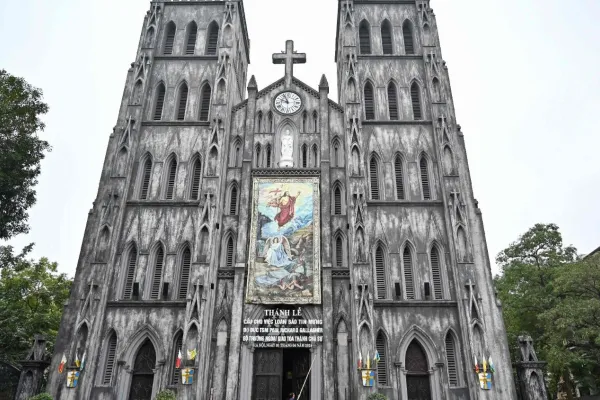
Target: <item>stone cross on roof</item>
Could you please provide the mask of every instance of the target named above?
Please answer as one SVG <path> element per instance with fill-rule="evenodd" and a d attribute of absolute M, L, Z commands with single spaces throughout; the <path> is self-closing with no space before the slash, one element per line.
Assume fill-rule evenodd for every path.
<path fill-rule="evenodd" d="M 298 53 L 294 51 L 294 42 L 291 40 L 286 40 L 286 51 L 279 53 L 273 53 L 273 64 L 285 64 L 285 86 L 289 88 L 291 86 L 293 74 L 293 64 L 306 63 L 306 53 Z"/>

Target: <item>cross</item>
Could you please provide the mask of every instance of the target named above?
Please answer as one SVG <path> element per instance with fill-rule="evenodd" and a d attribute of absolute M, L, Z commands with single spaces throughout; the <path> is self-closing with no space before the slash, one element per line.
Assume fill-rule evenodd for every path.
<path fill-rule="evenodd" d="M 291 40 L 286 40 L 286 51 L 281 53 L 273 53 L 273 64 L 285 64 L 285 86 L 290 87 L 292 82 L 293 72 L 293 64 L 306 63 L 306 53 L 296 53 L 294 50 L 294 42 Z"/>

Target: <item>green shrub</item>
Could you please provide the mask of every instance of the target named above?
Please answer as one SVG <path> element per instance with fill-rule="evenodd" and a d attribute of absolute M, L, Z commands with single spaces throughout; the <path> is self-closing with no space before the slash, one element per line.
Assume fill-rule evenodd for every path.
<path fill-rule="evenodd" d="M 29 398 L 29 400 L 53 400 L 52 396 L 50 394 L 46 393 L 42 393 L 35 396 Z"/>
<path fill-rule="evenodd" d="M 165 390 L 158 393 L 155 400 L 176 400 L 177 398 L 176 393 L 170 390 Z"/>
<path fill-rule="evenodd" d="M 388 397 L 380 393 L 372 393 L 368 398 L 368 400 L 388 400 Z"/>

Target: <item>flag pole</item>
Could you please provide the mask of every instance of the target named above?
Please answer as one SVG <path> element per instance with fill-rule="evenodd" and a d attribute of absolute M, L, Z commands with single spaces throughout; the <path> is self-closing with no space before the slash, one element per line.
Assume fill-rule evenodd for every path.
<path fill-rule="evenodd" d="M 298 400 L 300 400 L 301 396 L 302 393 L 305 386 L 307 380 L 310 375 L 314 362 L 316 358 L 316 354 L 315 354 L 311 363 L 311 365 L 308 372 L 303 384 L 303 385 L 300 392 L 298 396 Z"/>

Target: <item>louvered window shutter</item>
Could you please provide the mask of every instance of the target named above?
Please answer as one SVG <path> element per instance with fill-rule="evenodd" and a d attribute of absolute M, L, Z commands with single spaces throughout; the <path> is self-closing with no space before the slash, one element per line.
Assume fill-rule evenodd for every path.
<path fill-rule="evenodd" d="M 370 164 L 370 168 L 369 172 L 370 174 L 371 196 L 372 200 L 379 200 L 380 198 L 379 186 L 378 175 L 378 163 L 375 157 L 371 157 Z"/>
<path fill-rule="evenodd" d="M 188 87 L 185 83 L 180 89 L 178 107 L 177 120 L 182 121 L 185 119 L 186 108 L 187 104 L 188 96 Z"/>
<path fill-rule="evenodd" d="M 440 261 L 438 248 L 434 246 L 431 250 L 431 265 L 433 284 L 433 288 L 435 299 L 438 300 L 443 298 L 442 282 L 441 278 Z"/>
<path fill-rule="evenodd" d="M 110 384 L 112 379 L 115 363 L 117 340 L 116 334 L 113 332 L 108 342 L 108 347 L 107 349 L 105 365 L 103 379 L 103 384 Z"/>
<path fill-rule="evenodd" d="M 392 29 L 389 22 L 385 21 L 383 24 L 381 29 L 382 41 L 383 54 L 393 54 L 392 39 Z"/>
<path fill-rule="evenodd" d="M 156 102 L 155 106 L 155 110 L 153 118 L 155 121 L 159 121 L 162 119 L 162 115 L 164 106 L 165 96 L 165 89 L 164 85 L 161 84 L 157 89 Z"/>
<path fill-rule="evenodd" d="M 199 198 L 199 193 L 201 177 L 201 162 L 199 158 L 197 158 L 194 162 L 193 168 L 192 181 L 191 196 L 190 196 L 192 200 L 198 200 Z"/>
<path fill-rule="evenodd" d="M 395 159 L 395 175 L 396 191 L 396 195 L 398 200 L 404 200 L 405 198 L 404 184 L 403 173 L 403 166 L 401 157 L 397 156 Z"/>
<path fill-rule="evenodd" d="M 181 373 L 180 370 L 175 368 L 176 360 L 180 350 L 183 354 L 182 344 L 183 340 L 183 335 L 181 332 L 177 337 L 176 342 L 175 340 L 175 345 L 172 363 L 173 368 L 172 377 L 171 381 L 173 385 L 175 385 L 179 384 L 180 376 Z"/>
<path fill-rule="evenodd" d="M 165 43 L 164 49 L 164 53 L 165 55 L 169 55 L 173 54 L 174 42 L 176 31 L 176 26 L 172 23 L 170 23 L 167 27 Z"/>
<path fill-rule="evenodd" d="M 147 159 L 144 164 L 144 167 L 142 179 L 142 183 L 140 195 L 140 199 L 145 200 L 148 198 L 150 184 L 152 168 L 152 163 L 151 159 Z"/>
<path fill-rule="evenodd" d="M 160 292 L 160 286 L 162 278 L 162 274 L 164 262 L 164 250 L 162 246 L 160 246 L 157 251 L 156 254 L 154 273 L 152 284 L 151 297 L 153 299 L 158 299 Z"/>
<path fill-rule="evenodd" d="M 337 186 L 334 190 L 334 215 L 341 215 L 342 213 L 342 204 L 341 189 Z"/>
<path fill-rule="evenodd" d="M 227 241 L 226 250 L 226 267 L 231 268 L 234 266 L 234 247 L 233 238 L 229 237 Z"/>
<path fill-rule="evenodd" d="M 230 207 L 229 214 L 232 215 L 237 215 L 237 207 L 238 195 L 238 191 L 236 186 L 231 187 L 230 198 Z"/>
<path fill-rule="evenodd" d="M 410 249 L 407 247 L 405 247 L 403 254 L 404 273 L 405 287 L 405 294 L 407 300 L 415 300 L 415 292 L 413 274 L 413 270 L 412 255 Z"/>
<path fill-rule="evenodd" d="M 135 279 L 135 272 L 137 260 L 137 249 L 134 245 L 130 251 L 128 261 L 126 279 L 124 293 L 124 299 L 128 300 L 131 299 L 134 277 Z"/>
<path fill-rule="evenodd" d="M 446 337 L 445 344 L 447 360 L 447 367 L 450 386 L 454 387 L 458 386 L 458 376 L 456 356 L 456 350 L 455 346 L 454 339 L 451 333 L 448 333 Z"/>
<path fill-rule="evenodd" d="M 389 114 L 390 120 L 397 120 L 399 119 L 398 108 L 398 104 L 397 93 L 395 84 L 391 83 L 390 83 L 388 87 L 388 100 Z"/>
<path fill-rule="evenodd" d="M 207 55 L 216 55 L 217 53 L 217 49 L 219 32 L 219 28 L 217 24 L 215 23 L 214 23 L 210 25 L 209 30 L 207 47 L 206 52 Z"/>
<path fill-rule="evenodd" d="M 404 40 L 405 54 L 410 55 L 414 54 L 414 44 L 413 37 L 412 28 L 411 24 L 407 22 L 403 26 L 403 36 Z"/>
<path fill-rule="evenodd" d="M 378 246 L 376 250 L 375 259 L 376 278 L 377 292 L 377 299 L 384 299 L 388 296 L 386 294 L 385 271 L 385 263 L 383 250 L 381 246 Z"/>
<path fill-rule="evenodd" d="M 423 196 L 424 200 L 431 200 L 431 194 L 429 177 L 428 170 L 428 165 L 427 161 L 425 157 L 421 157 L 420 162 L 420 171 L 422 187 Z"/>
<path fill-rule="evenodd" d="M 169 169 L 167 185 L 166 192 L 166 199 L 171 201 L 174 197 L 174 192 L 176 179 L 177 165 L 177 161 L 173 158 L 170 163 L 169 165 Z"/>
<path fill-rule="evenodd" d="M 211 96 L 212 91 L 210 86 L 206 83 L 202 90 L 201 100 L 200 113 L 199 117 L 200 121 L 209 121 L 209 116 Z"/>
<path fill-rule="evenodd" d="M 385 338 L 382 333 L 379 333 L 376 340 L 376 349 L 379 354 L 380 360 L 377 364 L 377 383 L 380 385 L 388 385 L 387 360 L 386 349 L 386 345 Z"/>
<path fill-rule="evenodd" d="M 191 253 L 188 247 L 184 249 L 182 256 L 182 261 L 179 286 L 178 297 L 181 300 L 185 300 L 187 296 L 188 287 L 189 283 L 191 262 Z"/>
<path fill-rule="evenodd" d="M 366 86 L 365 84 L 364 92 L 365 114 L 366 120 L 375 120 L 374 99 L 374 94 L 372 85 L 368 82 Z"/>
<path fill-rule="evenodd" d="M 413 113 L 414 120 L 420 120 L 422 119 L 422 115 L 420 97 L 420 89 L 417 83 L 413 83 L 411 87 L 411 99 L 412 103 Z"/>
<path fill-rule="evenodd" d="M 361 24 L 359 30 L 360 53 L 361 54 L 370 54 L 371 52 L 370 33 L 370 27 L 366 24 Z"/>
<path fill-rule="evenodd" d="M 335 246 L 336 254 L 336 266 L 339 267 L 343 267 L 343 240 L 339 235 L 336 239 L 336 248 Z"/>
<path fill-rule="evenodd" d="M 186 55 L 194 55 L 197 37 L 197 26 L 194 22 L 189 26 L 188 35 L 186 49 Z"/>

